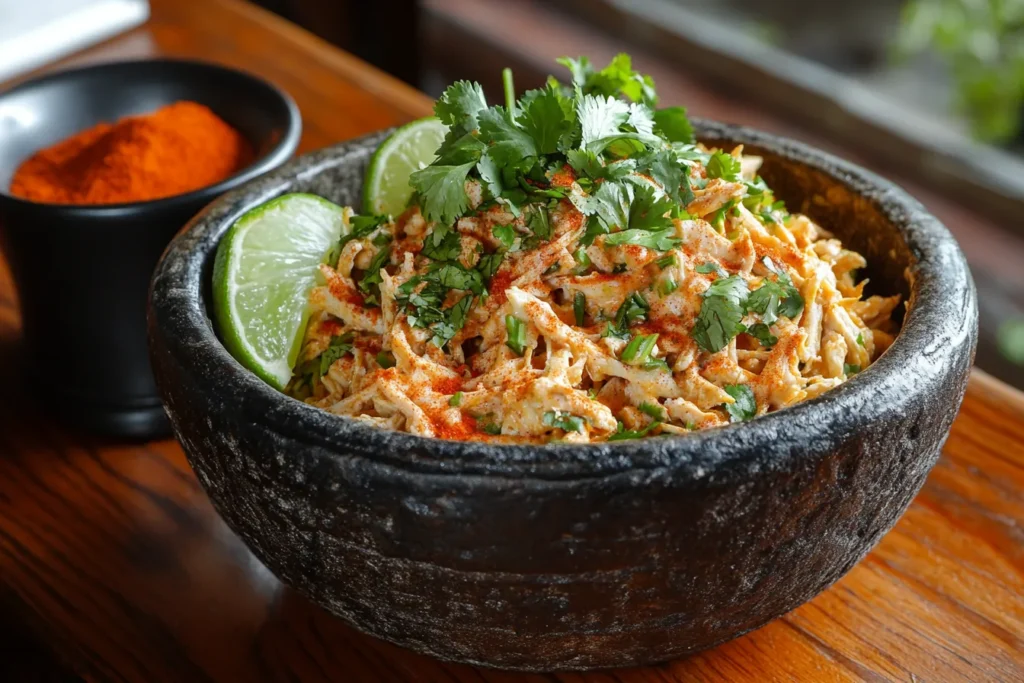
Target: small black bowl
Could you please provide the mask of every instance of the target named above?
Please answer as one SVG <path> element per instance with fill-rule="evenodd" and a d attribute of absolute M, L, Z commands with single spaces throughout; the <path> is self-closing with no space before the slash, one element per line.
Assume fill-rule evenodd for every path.
<path fill-rule="evenodd" d="M 170 239 L 196 212 L 220 194 L 284 163 L 295 152 L 302 128 L 298 108 L 287 94 L 253 75 L 214 64 L 175 60 L 149 60 L 101 64 L 47 75 L 0 94 L 0 243 L 13 273 L 21 310 L 28 385 L 65 419 L 96 431 L 127 436 L 156 436 L 169 431 L 147 358 L 145 328 L 146 295 L 151 272 Z M 146 202 L 92 206 L 35 203 L 11 196 L 8 191 L 15 168 L 31 154 L 98 123 L 149 112 L 181 99 L 206 105 L 250 140 L 256 152 L 255 162 L 222 182 L 189 193 Z"/>
<path fill-rule="evenodd" d="M 790 208 L 810 215 L 868 258 L 868 275 L 879 292 L 902 293 L 911 303 L 894 344 L 871 367 L 825 395 L 749 421 L 681 436 L 581 445 L 497 445 L 423 438 L 327 413 L 277 392 L 235 361 L 217 338 L 209 317 L 208 281 L 219 239 L 241 213 L 284 192 L 311 191 L 343 204 L 357 203 L 367 162 L 382 137 L 377 135 L 316 152 L 227 195 L 204 211 L 171 243 L 153 278 L 149 327 L 154 369 L 172 424 L 200 481 L 225 521 L 278 577 L 366 633 L 445 659 L 523 670 L 583 669 L 648 664 L 702 650 L 764 624 L 814 596 L 849 570 L 901 516 L 934 464 L 964 395 L 977 337 L 977 304 L 973 282 L 957 244 L 941 223 L 898 187 L 856 166 L 798 143 L 748 129 L 696 120 L 698 138 L 719 147 L 739 143 L 765 159 L 760 173 Z"/>

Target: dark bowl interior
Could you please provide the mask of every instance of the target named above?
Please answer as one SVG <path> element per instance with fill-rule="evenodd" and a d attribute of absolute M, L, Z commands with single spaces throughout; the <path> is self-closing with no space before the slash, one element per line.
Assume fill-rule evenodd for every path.
<path fill-rule="evenodd" d="M 284 163 L 296 150 L 301 128 L 299 113 L 291 99 L 276 87 L 247 73 L 212 64 L 172 59 L 101 64 L 47 75 L 0 94 L 0 244 L 13 273 L 22 316 L 28 386 L 43 392 L 50 410 L 56 407 L 65 417 L 96 430 L 134 436 L 152 436 L 169 431 L 149 367 L 145 337 L 146 292 L 153 267 L 170 239 L 196 212 L 220 194 Z M 10 196 L 8 189 L 15 168 L 30 154 L 98 123 L 147 112 L 181 99 L 205 104 L 244 135 L 258 152 L 254 163 L 218 184 L 176 196 L 131 204 L 84 206 L 35 203 Z M 75 353 L 68 353 L 68 339 L 74 337 Z"/>
<path fill-rule="evenodd" d="M 288 191 L 315 192 L 340 203 L 357 203 L 367 162 L 380 134 L 313 153 L 222 198 L 202 213 L 173 241 L 155 274 L 151 290 L 150 345 L 156 376 L 176 433 L 219 514 L 278 577 L 363 631 L 441 658 L 522 670 L 584 669 L 652 663 L 692 653 L 751 630 L 808 600 L 847 572 L 899 518 L 933 466 L 963 397 L 976 343 L 977 311 L 974 288 L 962 254 L 947 230 L 901 189 L 863 169 L 801 144 L 744 128 L 697 121 L 699 139 L 712 144 L 741 144 L 766 158 L 762 173 L 792 210 L 803 210 L 867 256 L 877 292 L 902 292 L 911 302 L 898 339 L 874 365 L 826 395 L 751 421 L 683 436 L 577 446 L 516 446 L 443 441 L 383 430 L 321 411 L 279 394 L 241 367 L 223 348 L 210 321 L 206 285 L 216 244 L 235 218 L 250 207 Z"/>

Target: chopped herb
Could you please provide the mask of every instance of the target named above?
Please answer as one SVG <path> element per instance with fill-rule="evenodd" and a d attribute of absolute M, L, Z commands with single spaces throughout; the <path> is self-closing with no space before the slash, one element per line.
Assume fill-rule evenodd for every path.
<path fill-rule="evenodd" d="M 713 262 L 707 262 L 697 266 L 695 269 L 696 272 L 702 274 L 715 274 L 722 278 L 724 278 L 728 276 L 727 272 L 718 264 Z"/>
<path fill-rule="evenodd" d="M 640 411 L 654 419 L 663 422 L 665 419 L 664 409 L 659 405 L 646 402 L 642 402 L 638 407 Z"/>
<path fill-rule="evenodd" d="M 463 391 L 458 391 L 451 396 L 447 404 L 452 407 L 459 407 L 461 404 L 463 396 Z"/>
<path fill-rule="evenodd" d="M 648 361 L 658 339 L 658 334 L 651 334 L 649 335 L 638 335 L 631 339 L 622 352 L 621 358 L 625 363 L 633 365 L 642 365 Z"/>
<path fill-rule="evenodd" d="M 441 225 L 437 227 L 425 238 L 421 254 L 433 260 L 446 262 L 455 261 L 459 256 L 462 249 L 460 234 L 450 227 Z"/>
<path fill-rule="evenodd" d="M 625 329 L 637 322 L 645 320 L 651 307 L 641 293 L 637 292 L 629 294 L 617 310 L 615 317 L 615 325 L 622 329 Z"/>
<path fill-rule="evenodd" d="M 861 346 L 864 347 L 865 345 L 865 341 L 863 336 L 863 332 L 859 333 L 856 339 L 856 343 Z"/>
<path fill-rule="evenodd" d="M 659 293 L 663 296 L 667 296 L 678 289 L 678 285 L 673 278 L 667 278 L 662 280 L 659 286 Z"/>
<path fill-rule="evenodd" d="M 656 421 L 652 421 L 642 429 L 638 430 L 626 430 L 621 422 L 618 423 L 617 431 L 608 437 L 608 441 L 614 441 L 636 439 L 645 437 L 654 429 L 660 426 L 662 422 Z"/>
<path fill-rule="evenodd" d="M 771 334 L 770 327 L 764 323 L 757 323 L 748 327 L 746 332 L 757 339 L 764 347 L 769 348 L 773 347 L 778 341 L 777 337 Z"/>
<path fill-rule="evenodd" d="M 500 435 L 502 430 L 501 426 L 492 422 L 482 425 L 482 430 L 486 433 L 492 435 Z"/>
<path fill-rule="evenodd" d="M 656 358 L 651 358 L 641 366 L 643 370 L 651 371 L 656 370 L 670 371 L 670 368 L 668 364 L 664 359 Z"/>
<path fill-rule="evenodd" d="M 545 426 L 561 429 L 567 432 L 582 432 L 585 424 L 584 418 L 568 413 L 560 411 L 548 411 L 544 413 L 542 420 Z"/>
<path fill-rule="evenodd" d="M 580 327 L 584 326 L 586 310 L 586 296 L 582 291 L 578 291 L 574 296 L 573 307 L 576 325 Z"/>
<path fill-rule="evenodd" d="M 351 351 L 353 344 L 354 333 L 350 332 L 343 333 L 345 334 L 332 336 L 327 348 L 322 352 L 319 358 L 319 370 L 318 377 L 322 377 L 326 374 L 333 363 Z"/>
<path fill-rule="evenodd" d="M 541 240 L 550 240 L 552 233 L 552 228 L 549 213 L 546 207 L 542 206 L 536 207 L 529 220 L 528 226 L 535 236 Z"/>
<path fill-rule="evenodd" d="M 396 362 L 392 354 L 382 351 L 376 355 L 376 360 L 379 366 L 386 369 L 396 366 Z"/>
<path fill-rule="evenodd" d="M 677 265 L 677 260 L 675 256 L 671 254 L 658 258 L 654 263 L 661 269 L 663 269 Z"/>
<path fill-rule="evenodd" d="M 668 251 L 680 245 L 682 241 L 674 236 L 673 229 L 667 229 L 652 231 L 637 229 L 629 229 L 611 234 L 605 238 L 605 246 L 614 246 L 628 244 L 634 244 L 658 251 Z"/>
<path fill-rule="evenodd" d="M 362 279 L 358 285 L 359 289 L 367 296 L 365 298 L 368 303 L 379 303 L 378 295 L 379 293 L 379 284 L 383 281 L 380 272 L 390 260 L 390 244 L 378 248 L 380 249 L 371 261 Z"/>
<path fill-rule="evenodd" d="M 504 249 L 507 250 L 511 248 L 516 237 L 516 233 L 514 227 L 511 225 L 505 225 L 492 227 L 492 235 L 502 244 Z"/>
<path fill-rule="evenodd" d="M 724 404 L 724 408 L 729 415 L 731 422 L 741 422 L 754 417 L 757 412 L 757 404 L 752 390 L 748 385 L 742 384 L 740 385 L 728 385 L 723 389 L 734 399 L 733 403 Z"/>
<path fill-rule="evenodd" d="M 844 375 L 851 376 L 857 374 L 861 371 L 861 366 L 857 364 L 844 364 Z"/>
<path fill-rule="evenodd" d="M 523 355 L 527 341 L 526 334 L 526 326 L 524 321 L 510 314 L 505 317 L 507 336 L 506 344 L 516 355 L 521 356 Z"/>
<path fill-rule="evenodd" d="M 760 315 L 764 323 L 771 325 L 781 316 L 792 318 L 796 317 L 802 310 L 805 303 L 786 273 L 777 271 L 777 283 L 766 278 L 758 289 L 751 292 L 746 305 L 747 311 Z"/>
<path fill-rule="evenodd" d="M 481 257 L 476 265 L 476 270 L 478 270 L 484 280 L 489 281 L 499 269 L 504 259 L 504 254 L 501 252 L 494 253 L 485 255 Z"/>
<path fill-rule="evenodd" d="M 700 348 L 713 353 L 722 349 L 738 334 L 745 330 L 742 320 L 744 312 L 743 308 L 747 295 L 748 289 L 746 281 L 738 275 L 716 280 L 704 293 L 701 308 L 691 334 Z"/>
<path fill-rule="evenodd" d="M 577 265 L 573 272 L 576 274 L 582 274 L 592 265 L 592 261 L 587 253 L 585 248 L 581 246 L 573 253 L 573 257 Z"/>
<path fill-rule="evenodd" d="M 711 157 L 706 166 L 706 170 L 708 178 L 720 178 L 727 181 L 739 181 L 741 172 L 741 164 L 740 160 L 723 151 L 717 151 L 711 155 Z"/>

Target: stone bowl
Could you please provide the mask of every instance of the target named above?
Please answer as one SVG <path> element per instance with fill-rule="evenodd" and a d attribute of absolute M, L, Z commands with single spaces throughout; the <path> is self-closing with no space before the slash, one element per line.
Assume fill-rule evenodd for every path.
<path fill-rule="evenodd" d="M 316 192 L 340 204 L 358 205 L 366 163 L 385 132 L 314 152 L 223 197 L 197 216 L 169 246 L 151 282 L 149 328 L 152 363 L 168 414 L 195 472 L 222 518 L 281 580 L 365 633 L 441 659 L 527 671 L 576 670 L 649 664 L 687 655 L 748 632 L 800 605 L 836 581 L 868 552 L 906 509 L 938 457 L 965 390 L 977 338 L 977 297 L 964 257 L 945 227 L 898 187 L 850 163 L 798 143 L 744 128 L 697 121 L 698 138 L 711 145 L 742 143 L 765 158 L 762 174 L 792 209 L 806 212 L 868 258 L 874 291 L 903 293 L 911 301 L 896 342 L 877 362 L 841 386 L 816 399 L 743 423 L 680 436 L 589 445 L 514 446 L 444 441 L 388 431 L 325 412 L 278 393 L 236 362 L 218 339 L 210 317 L 209 280 L 218 241 L 239 214 L 284 192 Z"/>

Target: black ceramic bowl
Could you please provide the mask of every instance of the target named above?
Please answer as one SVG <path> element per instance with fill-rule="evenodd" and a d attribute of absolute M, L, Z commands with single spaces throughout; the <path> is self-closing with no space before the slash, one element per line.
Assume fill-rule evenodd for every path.
<path fill-rule="evenodd" d="M 862 169 L 800 144 L 743 128 L 699 121 L 697 134 L 708 144 L 743 142 L 751 153 L 764 155 L 763 175 L 791 208 L 807 212 L 868 258 L 876 290 L 910 295 L 912 303 L 897 341 L 872 367 L 817 399 L 744 423 L 681 436 L 580 446 L 516 446 L 442 441 L 379 429 L 313 408 L 276 392 L 240 366 L 222 347 L 210 322 L 207 286 L 217 242 L 237 216 L 258 203 L 291 190 L 319 193 L 343 204 L 358 202 L 364 167 L 381 134 L 313 153 L 222 198 L 194 220 L 172 243 L 155 273 L 151 291 L 150 338 L 155 374 L 177 434 L 217 510 L 275 575 L 364 632 L 441 658 L 521 670 L 581 669 L 646 664 L 686 655 L 752 630 L 809 599 L 848 571 L 899 518 L 933 466 L 963 396 L 975 346 L 977 318 L 975 292 L 963 256 L 945 228 L 899 188 Z"/>
<path fill-rule="evenodd" d="M 284 163 L 297 148 L 301 126 L 298 110 L 292 100 L 276 87 L 247 73 L 216 65 L 190 61 L 152 60 L 103 64 L 46 75 L 0 94 L 0 244 L 13 272 L 21 310 L 28 386 L 42 394 L 47 409 L 94 430 L 134 436 L 149 436 L 169 432 L 148 361 L 145 331 L 146 295 L 153 268 L 170 239 L 199 210 L 218 195 Z M 257 159 L 248 167 L 220 183 L 185 194 L 147 202 L 98 206 L 40 204 L 9 195 L 10 180 L 19 163 L 31 154 L 98 123 L 147 112 L 178 100 L 192 100 L 207 106 L 242 133 L 254 145 Z"/>

